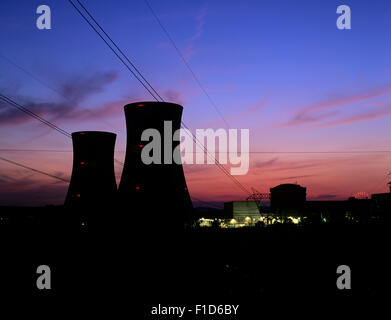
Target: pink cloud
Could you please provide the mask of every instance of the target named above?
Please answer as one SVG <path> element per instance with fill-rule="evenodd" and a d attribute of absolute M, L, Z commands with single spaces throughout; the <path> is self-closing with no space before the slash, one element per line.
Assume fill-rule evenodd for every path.
<path fill-rule="evenodd" d="M 188 61 L 195 52 L 194 46 L 195 42 L 202 34 L 204 30 L 204 26 L 205 24 L 208 6 L 204 5 L 205 6 L 201 7 L 200 11 L 196 18 L 197 22 L 197 25 L 195 34 L 188 39 L 188 44 L 186 48 L 184 49 L 184 53 L 183 58 L 184 56 L 185 61 Z"/>
<path fill-rule="evenodd" d="M 352 95 L 340 97 L 333 99 L 321 102 L 308 106 L 297 111 L 293 118 L 289 121 L 279 126 L 280 127 L 297 126 L 309 123 L 318 122 L 318 123 L 330 118 L 337 116 L 340 114 L 341 109 L 353 104 L 364 102 L 366 102 L 366 105 L 381 107 L 381 110 L 372 110 L 359 114 L 355 114 L 351 116 L 321 124 L 315 127 L 321 127 L 325 126 L 338 125 L 355 122 L 370 120 L 380 117 L 385 116 L 389 114 L 388 105 L 378 102 L 371 103 L 368 100 L 380 97 L 391 93 L 391 85 L 386 85 L 364 92 Z M 337 108 L 339 110 L 330 110 Z"/>
<path fill-rule="evenodd" d="M 326 123 L 321 124 L 315 127 L 318 128 L 327 127 L 331 126 L 340 125 L 358 122 L 372 120 L 390 115 L 391 113 L 391 108 L 388 106 L 386 106 L 379 110 L 373 110 L 348 117 L 334 121 L 330 121 Z"/>
<path fill-rule="evenodd" d="M 63 99 L 59 101 L 49 102 L 51 101 L 38 102 L 34 99 L 27 97 L 22 97 L 14 93 L 9 96 L 32 112 L 51 121 L 62 119 L 73 119 L 80 117 L 82 112 L 79 108 L 82 102 L 95 94 L 103 92 L 106 86 L 114 82 L 118 77 L 118 72 L 112 71 L 106 72 L 97 72 L 90 75 L 80 75 L 76 76 L 62 84 L 59 91 Z M 5 125 L 16 125 L 28 122 L 35 121 L 33 117 L 30 117 L 3 101 L 0 101 L 0 124 Z M 90 113 L 90 111 L 83 109 L 84 112 Z"/>

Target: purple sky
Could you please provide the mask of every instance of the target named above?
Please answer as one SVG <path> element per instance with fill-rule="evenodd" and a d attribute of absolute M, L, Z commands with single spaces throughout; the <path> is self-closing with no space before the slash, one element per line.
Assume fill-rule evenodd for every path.
<path fill-rule="evenodd" d="M 338 1 L 279 1 L 170 1 L 148 0 L 231 128 L 250 128 L 250 149 L 254 152 L 277 152 L 273 153 L 252 153 L 249 174 L 236 177 L 247 188 L 253 187 L 263 192 L 280 183 L 299 183 L 307 188 L 309 197 L 319 199 L 342 199 L 362 190 L 369 193 L 386 191 L 387 174 L 391 171 L 391 152 L 347 153 L 284 153 L 280 152 L 359 151 L 391 151 L 390 121 L 391 109 L 391 42 L 388 38 L 391 30 L 391 3 L 384 1 L 344 1 L 352 10 L 352 30 L 338 30 L 336 25 Z M 1 0 L 0 5 L 0 91 L 69 132 L 81 130 L 105 130 L 117 133 L 116 157 L 123 161 L 126 144 L 123 104 L 152 98 L 130 74 L 66 0 L 21 1 Z M 143 0 L 84 1 L 86 6 L 160 94 L 167 100 L 184 105 L 183 121 L 191 128 L 225 128 L 224 122 L 196 83 L 159 26 Z M 5 149 L 72 150 L 70 140 L 4 103 L 0 103 L 0 156 L 66 178 L 71 176 L 72 152 L 47 152 L 5 151 Z M 63 202 L 67 188 L 67 184 L 0 161 L 0 204 L 38 205 Z M 214 166 L 185 166 L 190 193 L 199 199 L 220 201 L 246 198 L 244 194 Z M 42 4 L 50 5 L 52 13 L 52 30 L 36 29 L 36 7 Z M 121 174 L 121 167 L 116 167 L 118 179 Z"/>

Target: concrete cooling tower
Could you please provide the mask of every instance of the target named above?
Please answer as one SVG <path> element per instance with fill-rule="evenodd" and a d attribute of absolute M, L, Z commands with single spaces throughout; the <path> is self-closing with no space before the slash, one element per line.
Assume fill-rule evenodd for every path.
<path fill-rule="evenodd" d="M 141 224 L 151 228 L 180 229 L 187 223 L 193 210 L 183 171 L 182 164 L 176 164 L 173 160 L 171 164 L 165 163 L 165 154 L 171 153 L 179 145 L 179 141 L 172 141 L 172 137 L 165 137 L 164 128 L 164 122 L 169 121 L 172 125 L 173 134 L 180 126 L 183 107 L 177 104 L 162 102 L 140 102 L 128 104 L 124 107 L 127 127 L 127 142 L 125 162 L 118 192 L 121 206 L 126 209 L 126 217 L 133 221 L 134 225 Z M 146 164 L 141 160 L 142 149 L 154 140 L 154 144 L 158 142 L 151 137 L 148 141 L 141 141 L 142 134 L 145 129 L 153 129 L 160 133 L 161 140 L 159 144 L 161 148 L 160 153 L 155 154 L 159 160 L 160 164 L 156 163 Z"/>
<path fill-rule="evenodd" d="M 83 215 L 93 218 L 98 215 L 98 208 L 100 209 L 114 205 L 117 189 L 114 170 L 114 151 L 116 134 L 108 132 L 90 131 L 72 132 L 73 150 L 73 166 L 71 179 L 67 195 L 65 201 L 65 206 L 74 208 Z"/>

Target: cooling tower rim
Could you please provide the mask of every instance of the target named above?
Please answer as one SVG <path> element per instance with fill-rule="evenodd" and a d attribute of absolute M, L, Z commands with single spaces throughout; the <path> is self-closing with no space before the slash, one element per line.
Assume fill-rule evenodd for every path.
<path fill-rule="evenodd" d="M 137 101 L 139 102 L 135 102 L 127 104 L 124 106 L 124 110 L 131 108 L 152 107 L 156 106 L 154 107 L 161 109 L 164 107 L 173 108 L 179 108 L 181 111 L 183 108 L 183 106 L 179 104 L 171 102 L 150 101 Z"/>
<path fill-rule="evenodd" d="M 116 137 L 117 135 L 116 133 L 104 131 L 91 131 L 88 130 L 84 131 L 77 131 L 72 133 L 72 137 L 76 136 L 80 136 L 84 135 L 89 136 L 112 136 Z"/>

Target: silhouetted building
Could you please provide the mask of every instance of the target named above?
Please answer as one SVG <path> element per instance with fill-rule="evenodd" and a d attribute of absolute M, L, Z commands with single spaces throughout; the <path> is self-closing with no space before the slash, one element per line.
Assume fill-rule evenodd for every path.
<path fill-rule="evenodd" d="M 301 186 L 297 184 L 282 184 L 270 189 L 270 196 L 271 208 L 272 212 L 278 215 L 285 216 L 295 216 L 300 214 L 303 210 L 306 200 L 306 188 Z"/>
<path fill-rule="evenodd" d="M 253 220 L 261 218 L 259 207 L 259 203 L 255 201 L 232 201 L 230 202 L 225 202 L 224 205 L 225 216 L 234 219 L 239 223 L 244 222 L 253 221 Z"/>
<path fill-rule="evenodd" d="M 129 104 L 124 107 L 127 127 L 127 142 L 125 163 L 118 191 L 121 206 L 127 209 L 125 219 L 136 221 L 143 221 L 142 223 L 152 228 L 167 228 L 180 229 L 189 220 L 192 213 L 192 205 L 185 179 L 182 164 L 177 164 L 172 158 L 174 149 L 179 147 L 179 141 L 173 141 L 172 133 L 180 128 L 183 107 L 177 104 L 164 102 L 139 102 Z M 147 152 L 148 156 L 155 157 L 153 163 L 145 164 L 141 157 L 144 148 L 152 146 L 157 147 Z M 149 141 L 141 141 L 142 134 L 147 128 L 160 135 L 159 139 L 149 136 Z"/>
<path fill-rule="evenodd" d="M 65 201 L 65 206 L 80 209 L 76 211 L 83 217 L 98 219 L 99 210 L 105 207 L 114 205 L 117 190 L 114 169 L 114 151 L 116 136 L 114 133 L 93 131 L 72 132 L 73 150 L 73 166 L 71 179 L 67 195 Z"/>
<path fill-rule="evenodd" d="M 337 221 L 344 220 L 350 211 L 350 206 L 348 201 L 346 200 L 341 201 L 337 200 L 330 201 L 329 199 L 325 201 L 306 201 L 305 206 L 305 210 L 303 210 L 303 214 L 307 217 L 311 219 L 316 218 L 318 222 L 322 221 L 324 222 Z"/>
<path fill-rule="evenodd" d="M 378 216 L 380 216 L 387 219 L 390 219 L 391 213 L 391 182 L 388 183 L 388 184 L 390 188 L 390 192 L 388 193 L 372 194 L 371 198 L 372 200 L 372 211 L 373 215 Z"/>

